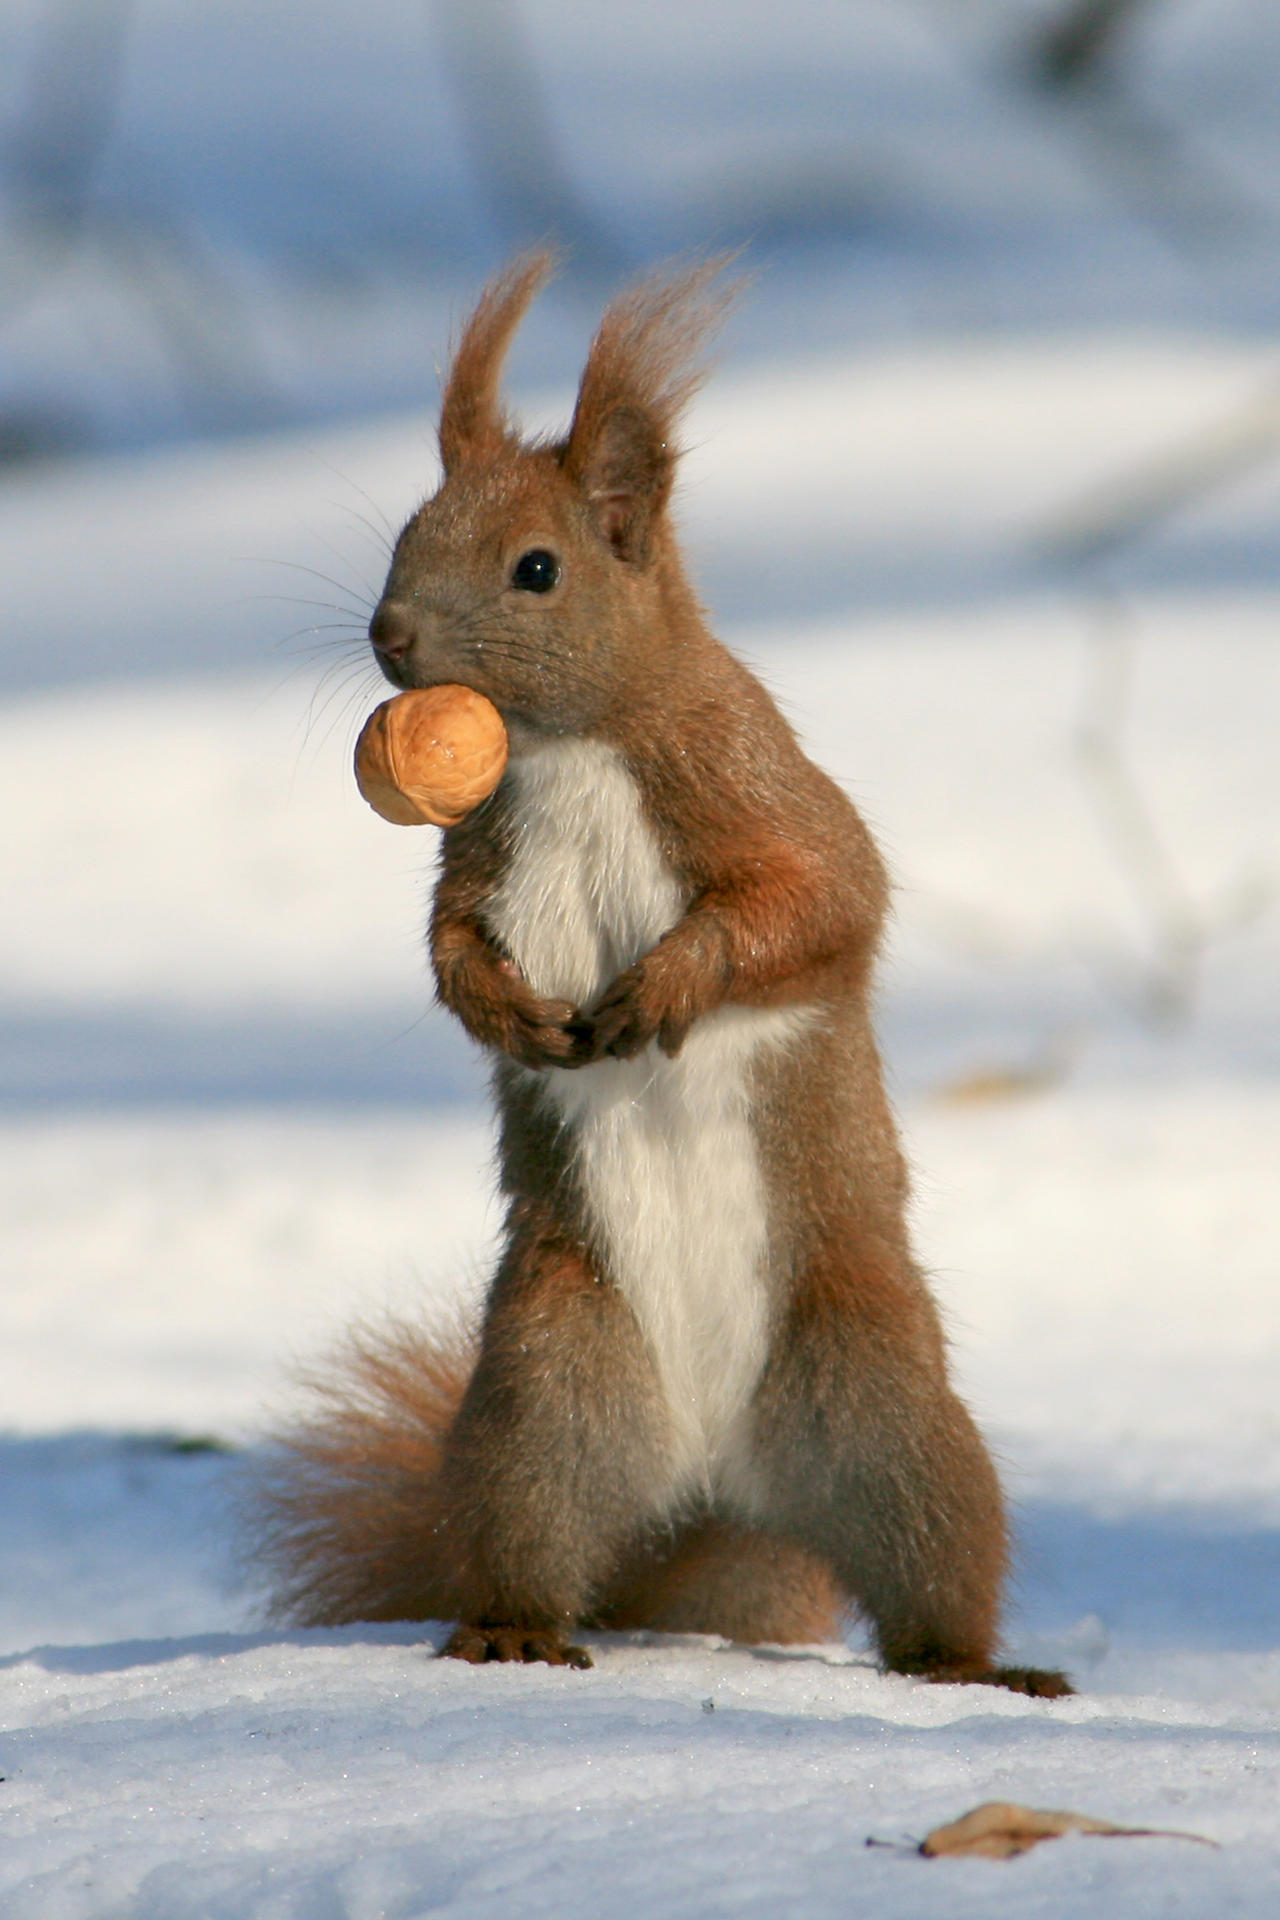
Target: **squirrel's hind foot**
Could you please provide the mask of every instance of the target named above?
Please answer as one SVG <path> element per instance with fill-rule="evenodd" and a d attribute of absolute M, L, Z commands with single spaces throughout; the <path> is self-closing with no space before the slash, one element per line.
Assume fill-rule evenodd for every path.
<path fill-rule="evenodd" d="M 977 1684 L 997 1687 L 1038 1698 L 1055 1699 L 1073 1695 L 1076 1689 L 1063 1671 L 1019 1666 L 988 1667 L 964 1662 L 921 1662 L 917 1664 L 895 1664 L 892 1670 L 937 1684 Z"/>
<path fill-rule="evenodd" d="M 1074 1695 L 1076 1690 L 1066 1673 L 1060 1670 L 1015 1666 L 993 1668 L 980 1678 L 983 1683 L 998 1686 L 1036 1698 L 1055 1699 Z"/>
<path fill-rule="evenodd" d="M 441 1652 L 441 1656 L 478 1664 L 493 1662 L 512 1663 L 544 1663 L 581 1669 L 591 1669 L 593 1662 L 586 1648 L 567 1643 L 561 1635 L 553 1631 L 533 1630 L 509 1626 L 477 1627 L 463 1624 L 455 1628 Z"/>

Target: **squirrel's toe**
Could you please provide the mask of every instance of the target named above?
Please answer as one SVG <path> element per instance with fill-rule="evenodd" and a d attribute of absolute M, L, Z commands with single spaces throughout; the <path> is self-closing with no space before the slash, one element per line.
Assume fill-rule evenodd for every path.
<path fill-rule="evenodd" d="M 547 1630 L 540 1631 L 511 1626 L 476 1627 L 464 1624 L 456 1627 L 441 1651 L 441 1657 L 460 1659 L 471 1664 L 502 1663 L 544 1663 L 587 1670 L 594 1664 L 585 1648 L 567 1643 L 559 1633 Z"/>

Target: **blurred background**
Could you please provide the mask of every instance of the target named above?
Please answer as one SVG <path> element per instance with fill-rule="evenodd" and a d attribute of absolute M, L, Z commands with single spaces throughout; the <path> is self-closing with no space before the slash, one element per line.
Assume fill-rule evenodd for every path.
<path fill-rule="evenodd" d="M 191 7 L 162 0 L 9 0 L 0 11 L 0 428 L 9 461 L 307 424 L 421 405 L 450 320 L 481 277 L 514 246 L 552 237 L 569 252 L 561 288 L 520 346 L 526 380 L 563 379 L 562 334 L 588 324 L 600 292 L 646 264 L 690 249 L 746 245 L 761 284 L 733 342 L 737 361 L 966 333 L 988 336 L 1088 327 L 1230 329 L 1266 339 L 1276 322 L 1280 152 L 1275 96 L 1280 21 L 1265 0 L 803 0 L 785 9 L 739 0 L 625 10 L 550 0 L 405 0 Z"/>
<path fill-rule="evenodd" d="M 449 337 L 483 280 L 516 246 L 552 239 L 566 263 L 515 345 L 510 391 L 531 425 L 563 421 L 602 300 L 626 278 L 677 254 L 739 247 L 751 281 L 691 422 L 680 510 L 694 573 L 727 639 L 749 657 L 881 835 L 900 885 L 881 1013 L 891 1076 L 919 1167 L 919 1233 L 950 1313 L 961 1371 L 1026 1500 L 1042 1622 L 1103 1662 L 1112 1630 L 1171 1589 L 1193 1595 L 1167 1632 L 1252 1644 L 1280 1558 L 1276 1167 L 1280 1114 L 1276 612 L 1280 609 L 1280 10 L 1265 0 L 665 0 L 632 10 L 561 0 L 0 0 L 0 1259 L 0 1423 L 7 1474 L 6 1638 L 183 1629 L 236 1617 L 194 1487 L 217 1488 L 221 1447 L 252 1441 L 285 1363 L 358 1312 L 475 1283 L 493 1227 L 482 1072 L 457 1031 L 433 1011 L 419 942 L 432 850 L 373 819 L 352 792 L 346 756 L 379 687 L 362 639 L 395 529 L 434 483 L 433 403 Z M 1113 1576 L 1134 1554 L 1150 1572 L 1145 1603 Z"/>

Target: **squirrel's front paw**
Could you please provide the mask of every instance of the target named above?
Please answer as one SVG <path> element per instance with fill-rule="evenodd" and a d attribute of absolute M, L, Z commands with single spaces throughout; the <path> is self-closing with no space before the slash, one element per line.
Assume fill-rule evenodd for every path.
<path fill-rule="evenodd" d="M 655 970 L 641 962 L 619 976 L 592 1010 L 589 1017 L 594 1057 L 630 1058 L 655 1039 L 669 1057 L 678 1054 L 692 1021 L 690 1013 L 672 1006 L 668 994 L 660 989 Z"/>
<path fill-rule="evenodd" d="M 514 1009 L 506 1042 L 506 1050 L 523 1065 L 534 1068 L 553 1066 L 572 1068 L 589 1064 L 595 1055 L 591 1030 L 580 1011 L 569 1002 L 532 1000 Z"/>

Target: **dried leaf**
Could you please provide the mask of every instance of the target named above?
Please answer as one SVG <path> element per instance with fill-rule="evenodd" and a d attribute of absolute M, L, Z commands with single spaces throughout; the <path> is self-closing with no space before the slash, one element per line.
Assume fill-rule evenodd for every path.
<path fill-rule="evenodd" d="M 1081 1050 L 1081 1035 L 1073 1030 L 1064 1030 L 1050 1036 L 1034 1056 L 1021 1062 L 995 1061 L 977 1066 L 946 1081 L 935 1090 L 935 1097 L 941 1104 L 955 1107 L 976 1106 L 1025 1097 L 1047 1090 L 1061 1083 L 1074 1066 Z"/>
<path fill-rule="evenodd" d="M 983 1804 L 955 1822 L 933 1829 L 920 1844 L 919 1852 L 929 1857 L 948 1855 L 1005 1859 L 1027 1851 L 1041 1841 L 1073 1832 L 1115 1837 L 1163 1837 L 1184 1839 L 1214 1847 L 1218 1843 L 1195 1834 L 1158 1829 L 1124 1827 L 1088 1816 L 1066 1811 L 1028 1808 L 1014 1803 L 992 1802 Z"/>
<path fill-rule="evenodd" d="M 1065 1068 L 1056 1062 L 1048 1065 L 1018 1066 L 979 1068 L 946 1081 L 937 1090 L 936 1097 L 941 1104 L 956 1107 L 986 1105 L 1029 1096 L 1048 1089 L 1059 1083 L 1065 1075 Z"/>

